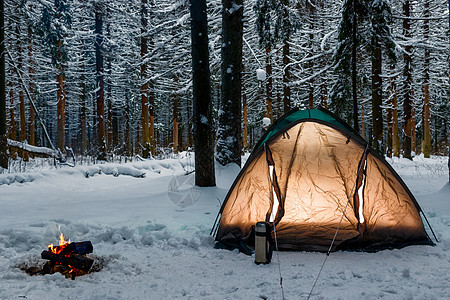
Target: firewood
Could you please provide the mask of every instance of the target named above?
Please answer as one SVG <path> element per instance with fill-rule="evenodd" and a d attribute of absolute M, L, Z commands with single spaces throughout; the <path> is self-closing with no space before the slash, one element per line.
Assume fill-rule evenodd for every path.
<path fill-rule="evenodd" d="M 94 260 L 86 257 L 82 255 L 73 253 L 74 254 L 56 254 L 50 251 L 43 251 L 41 254 L 41 258 L 49 260 L 63 265 L 70 266 L 81 271 L 88 272 L 93 264 Z"/>
<path fill-rule="evenodd" d="M 73 253 L 83 255 L 94 252 L 93 251 L 93 247 L 91 242 L 89 241 L 85 241 L 81 242 L 74 242 L 72 243 L 59 246 L 53 247 L 56 253 L 62 254 L 66 254 Z M 62 249 L 61 251 L 59 250 Z"/>

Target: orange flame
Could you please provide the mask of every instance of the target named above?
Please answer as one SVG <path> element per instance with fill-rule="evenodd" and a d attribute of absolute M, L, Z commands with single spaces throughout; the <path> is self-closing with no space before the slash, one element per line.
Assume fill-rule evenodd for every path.
<path fill-rule="evenodd" d="M 59 254 L 65 247 L 64 245 L 70 244 L 71 243 L 70 239 L 66 240 L 65 239 L 62 233 L 60 233 L 60 235 L 59 246 L 63 246 L 61 247 L 56 248 L 53 244 L 48 245 L 48 247 L 52 253 Z"/>

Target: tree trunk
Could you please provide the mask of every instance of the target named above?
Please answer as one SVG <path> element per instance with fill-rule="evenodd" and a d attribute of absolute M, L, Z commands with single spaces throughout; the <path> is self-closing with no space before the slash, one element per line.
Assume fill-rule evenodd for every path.
<path fill-rule="evenodd" d="M 191 103 L 189 101 L 189 97 L 186 97 L 187 123 L 188 128 L 187 133 L 187 141 L 188 147 L 193 147 L 194 142 L 193 139 L 193 114 L 192 116 L 193 104 L 191 107 Z"/>
<path fill-rule="evenodd" d="M 357 21 L 356 4 L 356 0 L 353 0 L 352 5 L 353 5 L 352 28 L 352 56 L 351 60 L 352 74 L 352 83 L 353 117 L 353 128 L 359 133 L 358 109 L 357 88 Z"/>
<path fill-rule="evenodd" d="M 327 104 L 328 96 L 327 86 L 326 82 L 323 82 L 321 85 L 321 96 L 322 94 L 321 105 L 322 107 L 327 108 Z"/>
<path fill-rule="evenodd" d="M 19 103 L 20 125 L 20 135 L 19 142 L 27 142 L 26 124 L 26 120 L 25 103 L 24 93 L 23 89 L 26 87 L 20 85 L 19 90 Z M 17 61 L 18 63 L 17 67 L 20 73 L 23 73 L 23 62 L 21 42 L 20 33 L 20 29 L 18 24 L 16 24 L 17 44 L 17 51 L 18 57 Z M 28 153 L 25 151 L 20 151 L 21 158 L 25 161 L 29 161 Z"/>
<path fill-rule="evenodd" d="M 191 37 L 192 45 L 191 49 L 192 57 L 193 81 L 193 110 L 194 132 L 195 168 L 195 183 L 199 186 L 215 186 L 214 150 L 212 108 L 210 80 L 207 22 L 206 0 L 190 0 L 191 28 Z"/>
<path fill-rule="evenodd" d="M 290 79 L 290 69 L 288 65 L 289 63 L 290 47 L 289 43 L 289 39 L 285 39 L 283 42 L 283 65 L 284 69 L 283 76 L 283 112 L 285 113 L 289 111 L 291 107 L 291 100 Z"/>
<path fill-rule="evenodd" d="M 388 129 L 387 136 L 387 145 L 386 156 L 388 157 L 392 157 L 393 153 L 393 103 L 392 98 L 393 94 L 392 87 L 392 82 L 390 82 L 394 79 L 390 79 L 389 87 L 390 89 L 390 94 L 388 99 L 387 120 L 387 131 Z"/>
<path fill-rule="evenodd" d="M 33 56 L 33 47 L 34 45 L 32 28 L 30 24 L 28 27 L 28 47 L 29 67 L 28 69 L 30 81 L 29 86 L 29 91 L 30 97 L 34 97 L 34 79 L 35 69 L 34 64 L 35 64 Z M 35 112 L 30 101 L 29 112 L 30 113 L 29 120 L 29 145 L 36 145 L 36 127 Z M 33 7 L 31 4 L 29 7 L 30 11 L 32 11 Z"/>
<path fill-rule="evenodd" d="M 273 122 L 273 105 L 272 100 L 273 102 L 272 95 L 273 82 L 272 75 L 271 52 L 271 48 L 269 44 L 268 43 L 266 46 L 266 98 L 266 117 L 270 119 L 272 124 Z M 267 29 L 265 30 L 271 30 L 269 29 L 271 28 Z"/>
<path fill-rule="evenodd" d="M 248 117 L 247 115 L 248 111 L 247 102 L 247 97 L 245 81 L 245 67 L 246 66 L 242 65 L 242 96 L 243 116 L 243 148 L 244 150 L 248 150 Z"/>
<path fill-rule="evenodd" d="M 97 139 L 98 155 L 97 159 L 102 160 L 106 160 L 106 141 L 105 136 L 104 103 L 104 83 L 103 50 L 103 15 L 102 8 L 100 3 L 95 3 L 95 46 L 96 68 L 96 83 L 97 87 L 96 91 L 97 113 Z"/>
<path fill-rule="evenodd" d="M 107 93 L 107 116 L 106 129 L 107 143 L 108 151 L 113 151 L 115 145 L 113 145 L 113 139 L 112 120 L 112 109 L 113 111 L 112 105 L 112 101 L 109 95 L 111 94 Z M 107 89 L 109 89 L 108 87 L 107 85 Z"/>
<path fill-rule="evenodd" d="M 398 116 L 398 105 L 397 90 L 396 77 L 392 77 L 390 83 L 390 102 L 392 109 L 392 155 L 396 157 L 400 157 L 399 129 Z M 395 73 L 395 64 L 391 64 L 390 69 L 391 67 L 391 73 Z"/>
<path fill-rule="evenodd" d="M 7 145 L 6 114 L 6 76 L 5 63 L 5 49 L 4 42 L 5 44 L 4 27 L 4 0 L 0 0 L 0 168 L 8 169 Z"/>
<path fill-rule="evenodd" d="M 112 108 L 112 132 L 112 143 L 114 147 L 120 146 L 119 145 L 119 121 L 118 108 L 116 103 Z"/>
<path fill-rule="evenodd" d="M 415 110 L 413 106 L 411 108 L 411 150 L 414 154 L 417 152 L 416 147 L 416 121 Z M 412 89 L 411 94 L 411 103 L 414 103 L 414 92 Z"/>
<path fill-rule="evenodd" d="M 276 93 L 276 117 L 277 119 L 280 118 L 283 113 L 282 112 L 283 109 L 282 108 L 283 105 L 281 96 L 282 84 L 281 86 L 278 82 L 277 84 Z"/>
<path fill-rule="evenodd" d="M 410 54 L 412 50 L 412 46 L 410 45 L 405 46 L 404 59 L 404 68 L 403 72 L 404 82 L 404 92 L 403 109 L 404 115 L 403 132 L 404 136 L 403 141 L 403 155 L 405 158 L 412 159 L 411 152 L 412 120 L 411 109 L 412 111 L 412 101 L 411 97 L 412 83 L 412 59 Z M 403 4 L 403 12 L 405 19 L 403 19 L 403 34 L 407 40 L 411 37 L 410 24 L 410 4 L 409 0 L 405 0 Z"/>
<path fill-rule="evenodd" d="M 425 158 L 429 158 L 431 153 L 431 143 L 430 120 L 430 93 L 429 89 L 430 85 L 429 81 L 430 77 L 429 73 L 430 61 L 430 50 L 426 46 L 424 55 L 425 59 L 424 64 L 424 79 L 423 86 L 424 90 L 423 111 L 423 144 L 422 150 Z M 431 16 L 429 11 L 430 1 L 428 0 L 424 4 L 424 18 L 425 16 L 424 25 L 424 37 L 426 43 L 429 38 L 429 22 L 428 18 Z"/>
<path fill-rule="evenodd" d="M 150 151 L 152 155 L 155 155 L 156 151 L 156 146 L 155 125 L 155 101 L 154 84 L 153 80 L 150 80 L 149 83 L 148 89 L 148 93 L 149 99 L 148 97 L 149 105 L 149 131 L 150 147 Z"/>
<path fill-rule="evenodd" d="M 81 78 L 81 84 L 82 88 L 81 93 L 81 107 L 80 111 L 81 129 L 81 152 L 84 156 L 87 150 L 87 133 L 86 112 L 86 87 L 84 75 L 82 75 Z"/>
<path fill-rule="evenodd" d="M 17 140 L 16 134 L 15 115 L 15 107 L 14 94 L 13 85 L 12 81 L 9 81 L 9 87 L 10 91 L 9 92 L 10 102 L 10 106 L 9 110 L 10 114 L 9 138 L 13 140 Z M 16 159 L 17 157 L 17 150 L 15 149 L 11 149 L 10 154 L 10 155 L 12 159 Z"/>
<path fill-rule="evenodd" d="M 375 150 L 382 154 L 383 150 L 383 132 L 382 103 L 382 81 L 381 77 L 382 67 L 382 55 L 381 46 L 379 42 L 377 37 L 374 37 L 375 41 L 372 52 L 372 125 L 373 131 L 372 144 Z"/>
<path fill-rule="evenodd" d="M 174 153 L 178 153 L 179 147 L 178 143 L 179 141 L 179 123 L 178 119 L 179 113 L 179 100 L 180 96 L 176 90 L 173 95 L 173 149 Z M 175 89 L 177 89 L 178 85 L 178 75 L 174 73 L 173 76 L 174 83 L 175 87 Z"/>
<path fill-rule="evenodd" d="M 148 13 L 147 8 L 147 0 L 141 0 L 141 35 L 140 42 L 141 68 L 140 73 L 142 85 L 141 86 L 141 99 L 142 121 L 142 154 L 143 158 L 149 158 L 151 153 L 150 146 L 149 108 L 148 97 L 148 85 L 147 66 L 146 59 L 148 54 L 148 50 L 147 39 L 146 35 L 148 23 L 147 17 Z"/>
<path fill-rule="evenodd" d="M 365 138 L 365 117 L 364 106 L 362 102 L 361 105 L 361 135 L 364 140 Z"/>
<path fill-rule="evenodd" d="M 124 142 L 125 152 L 127 156 L 131 156 L 132 154 L 132 146 L 131 133 L 130 114 L 130 106 L 128 97 L 127 93 L 125 99 L 126 100 L 125 107 L 125 127 Z"/>
<path fill-rule="evenodd" d="M 58 68 L 57 81 L 57 148 L 64 152 L 65 144 L 65 104 L 66 98 L 65 100 L 64 81 L 64 77 L 62 63 L 61 53 L 58 49 L 58 65 L 57 70 Z M 63 42 L 58 41 L 58 48 L 60 48 Z"/>
<path fill-rule="evenodd" d="M 309 12 L 309 31 L 310 29 L 309 38 L 309 48 L 312 53 L 314 50 L 314 28 L 315 10 L 315 6 L 311 5 L 309 1 L 306 1 Z M 308 105 L 309 109 L 313 109 L 314 107 L 314 78 L 312 75 L 309 81 L 308 101 Z M 311 60 L 310 59 L 309 65 L 309 69 L 311 73 L 311 75 L 314 74 L 314 68 L 315 62 Z"/>
<path fill-rule="evenodd" d="M 242 120 L 241 115 L 241 90 L 242 84 L 241 80 L 242 72 L 242 45 L 243 25 L 242 21 L 243 13 L 243 0 L 222 0 L 222 36 L 221 91 L 221 108 L 219 116 L 219 125 L 217 147 L 217 161 L 223 165 L 234 163 L 241 166 L 241 124 Z M 268 99 L 271 92 L 271 80 L 269 79 L 267 85 Z M 235 5 L 241 7 L 235 11 L 234 7 Z"/>

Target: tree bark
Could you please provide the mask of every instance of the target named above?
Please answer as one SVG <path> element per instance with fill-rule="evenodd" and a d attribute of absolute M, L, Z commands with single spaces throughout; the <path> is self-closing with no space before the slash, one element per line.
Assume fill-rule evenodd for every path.
<path fill-rule="evenodd" d="M 328 95 L 327 86 L 326 82 L 324 81 L 321 85 L 321 96 L 322 94 L 321 105 L 322 107 L 327 108 Z"/>
<path fill-rule="evenodd" d="M 404 91 L 403 108 L 404 118 L 403 127 L 403 155 L 405 158 L 412 159 L 411 150 L 412 122 L 412 117 L 411 113 L 412 107 L 411 91 L 412 87 L 412 59 L 410 54 L 412 50 L 412 46 L 409 44 L 405 46 L 404 59 L 404 68 L 403 72 L 404 82 Z M 410 25 L 410 4 L 409 0 L 405 0 L 403 4 L 403 13 L 405 18 L 403 21 L 403 34 L 408 40 L 411 36 Z"/>
<path fill-rule="evenodd" d="M 179 141 L 179 124 L 178 120 L 179 112 L 179 100 L 180 96 L 176 90 L 173 94 L 173 143 L 173 149 L 174 153 L 178 153 L 179 147 L 178 143 Z M 178 84 L 178 76 L 177 74 L 173 74 L 173 78 L 175 87 L 177 88 Z"/>
<path fill-rule="evenodd" d="M 361 105 L 361 135 L 364 140 L 365 138 L 365 117 L 364 106 L 362 102 Z"/>
<path fill-rule="evenodd" d="M 28 50 L 29 66 L 28 71 L 30 80 L 29 87 L 29 91 L 30 97 L 34 97 L 34 84 L 35 66 L 34 68 L 35 63 L 33 55 L 34 50 L 33 47 L 34 46 L 32 26 L 30 24 L 28 27 Z M 36 145 L 36 126 L 35 113 L 31 103 L 30 101 L 29 110 L 29 145 Z M 31 12 L 34 5 L 30 4 L 29 8 Z"/>
<path fill-rule="evenodd" d="M 141 33 L 140 44 L 141 66 L 140 73 L 142 85 L 141 86 L 141 99 L 142 121 L 142 154 L 143 158 L 149 158 L 151 153 L 150 146 L 150 137 L 149 116 L 148 89 L 147 66 L 146 59 L 148 54 L 148 50 L 147 39 L 146 35 L 148 23 L 147 16 L 148 16 L 147 5 L 147 0 L 141 0 Z"/>
<path fill-rule="evenodd" d="M 25 102 L 24 93 L 23 89 L 26 87 L 20 85 L 19 92 L 19 104 L 20 126 L 20 142 L 23 142 L 27 140 L 26 125 L 26 121 Z M 19 24 L 16 24 L 17 50 L 18 57 L 17 60 L 18 64 L 17 66 L 19 71 L 23 74 L 23 55 L 22 50 Z M 29 159 L 28 153 L 25 151 L 19 151 L 21 152 L 20 156 L 24 161 L 28 161 Z"/>
<path fill-rule="evenodd" d="M 195 164 L 195 183 L 199 186 L 215 186 L 214 148 L 212 109 L 210 78 L 207 21 L 206 0 L 190 0 L 191 30 L 191 39 L 192 45 L 191 49 L 192 57 L 193 81 L 193 106 L 194 136 Z"/>
<path fill-rule="evenodd" d="M 429 158 L 431 153 L 431 142 L 430 119 L 430 91 L 429 89 L 430 85 L 429 81 L 430 77 L 429 73 L 430 61 L 430 50 L 426 46 L 424 56 L 424 79 L 423 86 L 424 90 L 423 109 L 423 139 L 422 150 L 425 158 Z M 424 2 L 424 18 L 425 16 L 424 25 L 424 37 L 426 43 L 429 38 L 429 22 L 428 18 L 431 16 L 429 8 L 430 6 L 430 1 L 428 0 Z"/>
<path fill-rule="evenodd" d="M 248 118 L 247 113 L 248 115 L 247 98 L 246 88 L 245 81 L 245 67 L 246 66 L 242 65 L 242 96 L 243 116 L 243 149 L 246 150 L 248 149 Z"/>
<path fill-rule="evenodd" d="M 242 73 L 242 43 L 243 25 L 242 21 L 243 13 L 243 0 L 222 0 L 222 34 L 221 93 L 221 107 L 219 115 L 219 125 L 217 147 L 217 161 L 223 165 L 235 163 L 241 167 L 241 120 L 241 93 L 242 83 L 241 79 Z M 267 87 L 268 96 L 271 92 L 271 81 Z M 239 10 L 234 8 L 239 6 Z"/>
<path fill-rule="evenodd" d="M 265 66 L 266 72 L 266 117 L 270 119 L 271 123 L 273 123 L 273 107 L 272 90 L 273 86 L 272 71 L 271 52 L 271 48 L 269 44 L 270 43 L 267 43 L 266 48 L 266 68 Z M 270 28 L 265 29 L 270 31 Z"/>
<path fill-rule="evenodd" d="M 130 114 L 130 106 L 129 102 L 128 93 L 127 92 L 125 99 L 126 100 L 125 107 L 125 127 L 124 142 L 125 152 L 127 156 L 131 156 L 132 154 L 132 145 L 133 143 L 131 139 L 131 133 Z"/>
<path fill-rule="evenodd" d="M 109 51 L 106 56 L 107 62 L 107 71 L 109 82 L 107 80 L 106 96 L 107 94 L 107 108 L 108 106 L 107 115 L 107 144 L 109 151 L 113 152 L 117 145 L 114 138 L 114 134 L 113 118 L 115 109 L 112 96 L 112 56 L 113 54 Z M 106 29 L 107 39 L 111 39 L 110 22 L 106 22 Z"/>
<path fill-rule="evenodd" d="M 413 106 L 411 108 L 411 150 L 414 154 L 417 152 L 416 147 L 417 146 L 416 139 L 416 121 L 415 110 Z M 414 91 L 412 88 L 411 93 L 411 103 L 414 103 Z"/>
<path fill-rule="evenodd" d="M 80 111 L 81 129 L 81 152 L 84 156 L 87 150 L 87 132 L 86 113 L 86 109 L 87 111 L 86 104 L 86 87 L 84 75 L 82 75 L 81 78 L 81 107 Z"/>
<path fill-rule="evenodd" d="M 8 169 L 7 144 L 6 105 L 6 81 L 5 58 L 5 49 L 4 42 L 5 44 L 4 25 L 4 0 L 0 0 L 0 168 Z"/>
<path fill-rule="evenodd" d="M 314 34 L 315 10 L 315 6 L 310 4 L 310 1 L 307 1 L 307 6 L 309 13 L 309 30 L 310 30 L 308 43 L 309 41 L 309 48 L 312 54 L 314 50 Z M 309 110 L 314 108 L 314 78 L 313 75 L 309 81 L 308 102 L 308 106 Z M 309 69 L 311 73 L 311 75 L 314 74 L 314 68 L 315 62 L 311 60 L 309 63 Z"/>
<path fill-rule="evenodd" d="M 66 98 L 65 100 L 64 82 L 64 78 L 61 54 L 60 50 L 58 50 L 58 62 L 57 71 L 58 69 L 57 80 L 57 148 L 64 152 L 65 144 L 65 104 Z M 58 47 L 59 49 L 62 45 L 61 39 L 58 43 Z"/>
<path fill-rule="evenodd" d="M 353 8 L 352 25 L 352 56 L 351 60 L 352 74 L 352 89 L 353 111 L 353 128 L 358 132 L 360 132 L 358 116 L 358 110 L 357 87 L 357 25 L 356 0 L 353 0 L 352 4 Z"/>
<path fill-rule="evenodd" d="M 289 43 L 289 39 L 285 38 L 283 42 L 283 48 L 282 52 L 283 58 L 283 91 L 283 112 L 285 113 L 289 111 L 291 107 L 291 100 L 290 79 L 290 69 L 288 65 L 289 63 L 290 47 Z"/>
<path fill-rule="evenodd" d="M 96 91 L 97 113 L 97 140 L 98 154 L 97 159 L 102 160 L 106 160 L 106 149 L 104 107 L 104 78 L 103 55 L 103 13 L 102 8 L 100 3 L 95 3 L 95 46 L 96 68 L 96 83 L 97 87 Z"/>
<path fill-rule="evenodd" d="M 10 108 L 9 107 L 10 119 L 9 134 L 9 138 L 13 140 L 17 140 L 16 134 L 15 115 L 15 106 L 14 95 L 13 84 L 10 80 L 8 84 L 9 88 Z M 11 149 L 10 154 L 10 155 L 12 159 L 16 159 L 17 157 L 17 153 L 16 149 Z"/>
<path fill-rule="evenodd" d="M 387 115 L 387 131 L 388 129 L 387 136 L 387 145 L 386 156 L 388 157 L 392 157 L 393 153 L 393 110 L 394 110 L 393 106 L 393 102 L 392 98 L 393 96 L 392 81 L 395 80 L 391 78 L 389 81 L 389 93 Z"/>
<path fill-rule="evenodd" d="M 152 155 L 155 155 L 156 151 L 156 146 L 155 125 L 155 101 L 154 84 L 153 80 L 150 80 L 149 83 L 148 89 L 148 93 L 149 99 L 148 97 L 149 105 L 149 129 L 150 147 L 150 151 Z M 151 40 L 150 43 L 151 45 Z"/>
<path fill-rule="evenodd" d="M 377 37 L 374 37 L 375 41 L 373 46 L 372 55 L 372 125 L 373 131 L 372 144 L 375 150 L 381 154 L 383 151 L 383 132 L 382 103 L 382 81 L 381 77 L 382 67 L 382 55 L 381 46 L 379 42 Z"/>

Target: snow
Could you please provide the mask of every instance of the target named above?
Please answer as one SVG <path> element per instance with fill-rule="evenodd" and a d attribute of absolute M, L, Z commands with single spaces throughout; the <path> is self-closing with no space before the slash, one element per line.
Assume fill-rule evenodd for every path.
<path fill-rule="evenodd" d="M 200 122 L 205 125 L 208 125 L 208 120 L 206 116 L 202 115 L 200 117 Z"/>
<path fill-rule="evenodd" d="M 271 264 L 265 265 L 254 265 L 254 258 L 232 251 L 213 249 L 213 240 L 209 233 L 221 204 L 239 169 L 236 165 L 216 166 L 217 187 L 201 188 L 193 186 L 192 157 L 184 155 L 178 158 L 127 163 L 42 169 L 33 172 L 0 174 L 0 299 L 42 299 L 46 298 L 95 299 L 281 299 L 281 293 L 278 267 L 281 267 L 285 299 L 306 299 L 325 257 L 324 253 L 279 252 L 280 265 L 275 254 Z M 410 246 L 402 249 L 381 251 L 376 253 L 338 252 L 330 254 L 310 299 L 447 299 L 450 292 L 450 188 L 448 178 L 447 157 L 424 158 L 420 156 L 411 161 L 397 158 L 388 160 L 408 185 L 427 215 L 440 242 L 435 246 Z M 40 254 L 48 244 L 56 242 L 59 234 L 58 225 L 64 235 L 74 241 L 91 240 L 94 246 L 94 255 L 104 263 L 101 271 L 68 280 L 61 275 L 29 276 L 17 267 L 39 262 Z M 145 172 L 145 177 L 121 176 L 132 170 Z M 34 180 L 16 180 L 7 184 L 3 184 L 9 176 L 20 176 Z M 106 170 L 116 170 L 119 176 L 110 176 Z M 85 171 L 93 175 L 87 178 Z"/>
<path fill-rule="evenodd" d="M 232 7 L 228 9 L 227 10 L 230 15 L 237 11 L 243 7 L 242 5 L 239 5 L 234 2 L 232 2 Z"/>
<path fill-rule="evenodd" d="M 257 79 L 260 81 L 265 81 L 266 77 L 266 74 L 265 70 L 258 68 L 256 71 Z"/>

